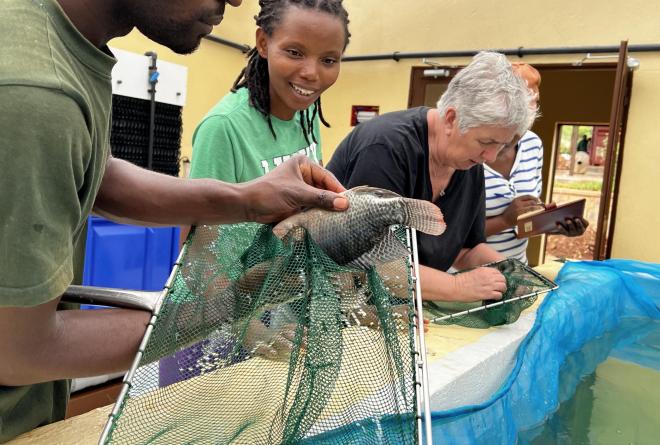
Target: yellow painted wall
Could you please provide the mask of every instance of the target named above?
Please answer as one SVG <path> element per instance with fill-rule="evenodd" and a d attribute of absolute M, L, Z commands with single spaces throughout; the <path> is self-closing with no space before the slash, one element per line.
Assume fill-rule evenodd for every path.
<path fill-rule="evenodd" d="M 603 45 L 617 45 L 621 39 L 628 39 L 631 44 L 660 43 L 660 2 L 653 0 L 637 0 L 605 2 L 601 0 L 559 0 L 552 2 L 532 0 L 522 3 L 517 0 L 344 0 L 350 15 L 352 39 L 346 55 L 400 52 L 467 50 L 497 48 Z M 642 65 L 635 74 L 613 249 L 613 256 L 660 262 L 660 208 L 657 193 L 660 188 L 660 133 L 656 130 L 660 109 L 660 53 L 635 53 Z M 327 160 L 337 144 L 349 131 L 350 105 L 379 105 L 382 113 L 407 107 L 411 66 L 421 64 L 421 60 L 389 61 L 344 62 L 338 83 L 323 96 L 324 113 L 333 128 L 323 130 L 324 156 Z M 197 121 L 229 88 L 236 74 L 245 63 L 238 51 L 205 41 L 197 54 L 183 58 L 159 49 L 159 55 L 164 59 L 189 66 L 189 94 L 184 119 L 183 154 L 190 154 L 190 137 Z M 257 0 L 246 0 L 238 10 L 229 10 L 226 20 L 214 33 L 228 39 L 252 45 L 254 41 L 254 15 L 257 10 Z M 115 46 L 138 52 L 154 47 L 135 34 L 112 42 Z M 564 63 L 578 61 L 579 55 L 531 56 L 524 59 L 531 63 Z M 438 59 L 443 64 L 465 65 L 468 58 Z"/>

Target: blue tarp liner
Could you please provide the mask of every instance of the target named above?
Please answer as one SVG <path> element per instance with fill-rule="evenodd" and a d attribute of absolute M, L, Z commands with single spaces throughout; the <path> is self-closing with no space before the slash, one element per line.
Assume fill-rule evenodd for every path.
<path fill-rule="evenodd" d="M 434 444 L 501 444 L 526 443 L 526 436 L 520 432 L 532 430 L 540 425 L 556 410 L 560 403 L 571 395 L 582 376 L 589 373 L 610 354 L 658 370 L 658 355 L 644 353 L 644 348 L 625 346 L 641 342 L 656 342 L 657 322 L 660 318 L 660 265 L 626 260 L 609 260 L 600 262 L 570 262 L 562 268 L 556 280 L 560 287 L 546 297 L 538 311 L 534 326 L 522 343 L 518 352 L 514 369 L 498 391 L 486 403 L 433 413 L 432 425 Z"/>
<path fill-rule="evenodd" d="M 608 260 L 599 262 L 571 262 L 564 265 L 557 278 L 559 289 L 547 295 L 537 312 L 535 324 L 523 341 L 517 354 L 515 367 L 497 392 L 488 400 L 480 405 L 466 406 L 446 411 L 432 413 L 433 443 L 438 444 L 524 444 L 533 439 L 544 423 L 557 409 L 560 403 L 570 398 L 582 377 L 593 372 L 596 367 L 610 355 L 660 371 L 660 355 L 658 351 L 658 324 L 660 320 L 660 265 L 628 260 Z M 395 426 L 386 415 L 380 422 L 372 421 L 351 425 L 307 439 L 304 443 L 319 445 L 352 431 L 348 445 L 359 445 L 364 437 L 380 437 L 383 444 L 394 444 L 388 437 L 388 431 Z"/>

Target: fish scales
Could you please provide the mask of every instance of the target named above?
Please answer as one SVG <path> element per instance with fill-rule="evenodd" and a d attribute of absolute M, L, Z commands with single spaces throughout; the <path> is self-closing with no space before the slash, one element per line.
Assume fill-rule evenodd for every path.
<path fill-rule="evenodd" d="M 438 235 L 444 231 L 445 225 L 440 209 L 430 202 L 405 198 L 391 191 L 372 187 L 362 186 L 347 191 L 342 194 L 349 200 L 349 208 L 343 212 L 337 212 L 320 209 L 311 209 L 286 219 L 277 225 L 272 231 L 281 238 L 295 227 L 304 227 L 312 238 L 330 258 L 340 265 L 350 265 L 365 269 L 376 264 L 391 261 L 393 256 L 400 257 L 405 247 L 395 239 L 390 229 L 392 225 L 407 225 L 429 234 Z"/>

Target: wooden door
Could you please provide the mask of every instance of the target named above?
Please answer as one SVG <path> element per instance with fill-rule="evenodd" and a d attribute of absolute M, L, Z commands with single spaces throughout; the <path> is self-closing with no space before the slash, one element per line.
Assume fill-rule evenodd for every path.
<path fill-rule="evenodd" d="M 413 67 L 411 71 L 411 77 L 409 93 L 408 108 L 422 106 L 435 107 L 439 98 L 446 89 L 449 82 L 459 69 L 456 68 L 444 67 L 434 70 L 439 73 L 443 72 L 445 73 L 436 76 L 430 75 L 425 75 L 424 72 L 432 68 L 427 67 Z"/>
<path fill-rule="evenodd" d="M 615 225 L 618 190 L 622 166 L 626 121 L 628 111 L 632 76 L 628 64 L 628 41 L 622 41 L 620 46 L 610 114 L 609 130 L 604 168 L 603 184 L 601 192 L 601 203 L 599 211 L 594 252 L 594 259 L 600 260 L 610 258 L 612 246 L 612 239 Z"/>

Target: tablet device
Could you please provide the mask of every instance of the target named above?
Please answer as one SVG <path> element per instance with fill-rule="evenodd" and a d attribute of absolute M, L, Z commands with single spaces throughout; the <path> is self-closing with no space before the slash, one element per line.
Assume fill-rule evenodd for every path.
<path fill-rule="evenodd" d="M 586 199 L 580 199 L 553 206 L 546 206 L 546 208 L 529 212 L 519 216 L 517 222 L 517 238 L 524 238 L 545 233 L 557 232 L 557 222 L 564 223 L 566 218 L 583 217 Z"/>

